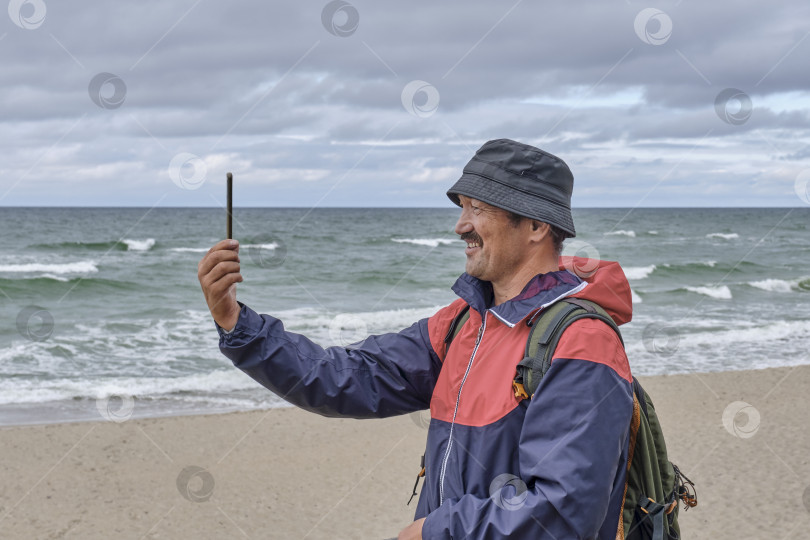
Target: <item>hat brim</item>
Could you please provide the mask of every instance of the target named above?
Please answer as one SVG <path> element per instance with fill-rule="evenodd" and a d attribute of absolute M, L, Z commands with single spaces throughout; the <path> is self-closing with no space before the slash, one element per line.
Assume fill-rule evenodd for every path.
<path fill-rule="evenodd" d="M 576 233 L 570 210 L 556 202 L 523 191 L 519 191 L 491 179 L 482 177 L 476 174 L 464 173 L 454 185 L 447 191 L 447 195 L 454 204 L 461 206 L 458 195 L 463 195 L 528 218 L 548 223 L 561 229 L 571 237 L 575 237 Z"/>

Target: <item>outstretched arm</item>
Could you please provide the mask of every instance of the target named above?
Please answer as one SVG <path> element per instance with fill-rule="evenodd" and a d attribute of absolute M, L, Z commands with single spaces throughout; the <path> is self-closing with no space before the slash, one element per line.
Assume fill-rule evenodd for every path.
<path fill-rule="evenodd" d="M 386 417 L 427 408 L 441 365 L 430 344 L 426 318 L 398 333 L 371 336 L 359 343 L 345 347 L 322 347 L 302 335 L 286 331 L 281 321 L 269 315 L 260 315 L 243 305 L 232 333 L 220 332 L 220 350 L 241 370 L 284 399 L 300 407 L 326 416 L 373 417 Z"/>

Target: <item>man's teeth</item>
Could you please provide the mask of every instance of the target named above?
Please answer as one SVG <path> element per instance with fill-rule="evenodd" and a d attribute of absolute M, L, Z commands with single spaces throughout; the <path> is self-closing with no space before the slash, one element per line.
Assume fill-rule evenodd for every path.
<path fill-rule="evenodd" d="M 480 244 L 476 242 L 472 243 L 469 243 L 468 241 L 467 246 L 469 248 L 480 247 Z"/>

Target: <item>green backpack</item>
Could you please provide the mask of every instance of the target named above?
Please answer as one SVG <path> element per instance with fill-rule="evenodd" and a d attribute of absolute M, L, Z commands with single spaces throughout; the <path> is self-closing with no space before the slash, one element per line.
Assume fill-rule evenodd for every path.
<path fill-rule="evenodd" d="M 664 436 L 651 399 L 634 376 L 632 384 L 634 394 L 626 482 L 622 517 L 616 539 L 637 540 L 676 540 L 680 538 L 678 519 L 678 500 L 684 501 L 685 509 L 698 505 L 694 485 L 677 467 L 668 460 Z M 575 321 L 585 318 L 602 320 L 614 330 L 623 344 L 619 328 L 605 310 L 593 302 L 576 298 L 565 298 L 540 311 L 527 324 L 532 327 L 526 346 L 524 357 L 518 365 L 513 385 L 516 397 L 531 399 L 550 366 L 554 351 L 565 329 Z M 445 341 L 448 347 L 469 317 L 469 305 L 453 320 Z"/>

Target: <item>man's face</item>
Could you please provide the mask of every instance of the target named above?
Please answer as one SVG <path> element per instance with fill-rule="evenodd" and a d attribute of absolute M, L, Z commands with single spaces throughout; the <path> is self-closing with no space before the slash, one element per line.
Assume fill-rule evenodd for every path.
<path fill-rule="evenodd" d="M 455 227 L 455 231 L 467 245 L 465 252 L 467 258 L 465 270 L 470 275 L 479 279 L 496 283 L 513 275 L 525 261 L 527 256 L 527 228 L 525 222 L 515 227 L 506 211 L 469 197 L 459 196 L 462 209 L 461 215 Z"/>

